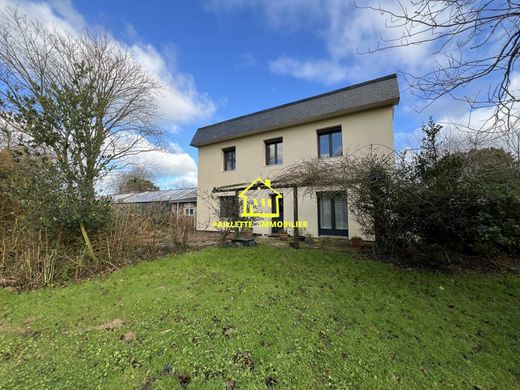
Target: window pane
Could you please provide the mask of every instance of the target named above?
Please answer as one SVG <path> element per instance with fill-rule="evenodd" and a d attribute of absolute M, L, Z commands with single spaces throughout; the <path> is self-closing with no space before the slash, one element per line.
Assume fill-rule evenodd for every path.
<path fill-rule="evenodd" d="M 282 141 L 271 141 L 267 143 L 266 144 L 266 164 L 269 165 L 280 164 L 282 163 L 282 159 L 283 145 Z"/>
<path fill-rule="evenodd" d="M 224 197 L 220 197 L 220 217 L 223 218 L 234 218 L 236 215 L 237 207 L 236 198 L 233 196 L 222 196 Z"/>
<path fill-rule="evenodd" d="M 348 228 L 347 215 L 347 204 L 345 200 L 337 198 L 336 200 L 335 198 L 335 219 L 336 229 L 340 229 L 345 230 Z"/>
<path fill-rule="evenodd" d="M 233 170 L 236 168 L 236 152 L 237 151 L 233 150 L 229 152 L 230 156 L 230 169 Z"/>
<path fill-rule="evenodd" d="M 329 134 L 320 134 L 319 139 L 320 157 L 330 157 L 329 150 Z"/>
<path fill-rule="evenodd" d="M 276 164 L 275 153 L 275 144 L 268 144 L 266 145 L 267 149 L 267 165 L 271 165 Z"/>
<path fill-rule="evenodd" d="M 283 162 L 283 144 L 284 143 L 280 142 L 276 144 L 277 150 L 277 164 L 282 164 Z"/>
<path fill-rule="evenodd" d="M 332 227 L 332 217 L 331 202 L 330 198 L 320 198 L 319 202 L 320 204 L 320 228 L 325 229 L 331 229 Z"/>
<path fill-rule="evenodd" d="M 342 134 L 341 132 L 331 133 L 332 139 L 332 155 L 335 156 L 341 156 L 342 154 Z"/>
<path fill-rule="evenodd" d="M 234 170 L 236 166 L 236 152 L 233 148 L 233 150 L 228 150 L 224 151 L 224 169 L 227 170 Z"/>

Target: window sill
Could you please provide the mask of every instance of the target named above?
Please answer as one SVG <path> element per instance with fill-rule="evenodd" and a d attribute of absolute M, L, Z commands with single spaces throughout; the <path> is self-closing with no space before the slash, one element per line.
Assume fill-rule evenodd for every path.
<path fill-rule="evenodd" d="M 339 156 L 322 157 L 319 156 L 318 159 L 323 160 L 335 159 L 339 159 L 343 157 L 343 155 L 339 155 Z"/>

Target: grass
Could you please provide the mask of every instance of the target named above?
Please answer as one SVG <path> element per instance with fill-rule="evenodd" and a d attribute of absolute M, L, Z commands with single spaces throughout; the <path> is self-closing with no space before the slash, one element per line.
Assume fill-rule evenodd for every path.
<path fill-rule="evenodd" d="M 348 255 L 309 249 L 296 250 L 261 246 L 255 248 L 211 249 L 141 264 L 116 272 L 104 280 L 94 280 L 62 288 L 49 288 L 23 293 L 0 291 L 0 388 L 48 389 L 71 388 L 128 388 L 163 389 L 178 388 L 225 389 L 227 381 L 235 381 L 237 389 L 267 387 L 314 389 L 327 387 L 340 388 L 520 388 L 519 308 L 520 275 L 474 274 L 444 275 L 402 269 L 386 264 L 353 258 Z M 126 321 L 122 327 L 108 330 L 94 328 L 115 319 Z M 120 338 L 130 330 L 138 338 L 128 343 Z"/>

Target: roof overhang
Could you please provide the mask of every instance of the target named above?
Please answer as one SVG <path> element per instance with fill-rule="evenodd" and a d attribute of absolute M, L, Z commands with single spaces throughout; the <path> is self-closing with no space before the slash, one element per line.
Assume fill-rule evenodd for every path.
<path fill-rule="evenodd" d="M 377 108 L 396 106 L 400 101 L 399 97 L 375 103 L 368 104 L 326 114 L 320 115 L 302 120 L 297 120 L 282 124 L 249 131 L 244 131 L 243 133 L 226 137 L 220 137 L 216 140 L 210 140 L 206 142 L 190 143 L 190 146 L 199 148 L 200 147 L 217 143 L 245 137 L 252 135 L 273 131 L 318 121 L 342 116 L 353 113 L 365 111 Z"/>
<path fill-rule="evenodd" d="M 399 102 L 400 97 L 396 74 L 386 76 L 365 82 L 290 103 L 260 111 L 203 127 L 199 128 L 191 141 L 190 146 L 199 147 L 240 138 L 252 135 L 290 127 L 359 112 L 378 108 L 396 106 Z"/>

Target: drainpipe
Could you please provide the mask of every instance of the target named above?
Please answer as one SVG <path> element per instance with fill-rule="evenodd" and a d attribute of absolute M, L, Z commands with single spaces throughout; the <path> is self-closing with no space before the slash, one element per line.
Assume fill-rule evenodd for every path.
<path fill-rule="evenodd" d="M 239 198 L 239 192 L 237 189 L 235 192 L 236 204 L 235 202 L 237 209 L 232 213 L 236 215 L 236 219 L 238 220 L 239 212 L 239 203 L 240 205 Z M 238 238 L 239 236 L 239 231 L 238 224 L 235 228 L 235 238 Z"/>
<path fill-rule="evenodd" d="M 293 229 L 293 247 L 296 249 L 300 248 L 299 247 L 299 229 L 297 225 L 298 219 L 298 193 L 297 188 L 295 185 L 293 188 L 293 208 L 294 214 L 293 212 L 294 225 L 295 225 Z"/>

